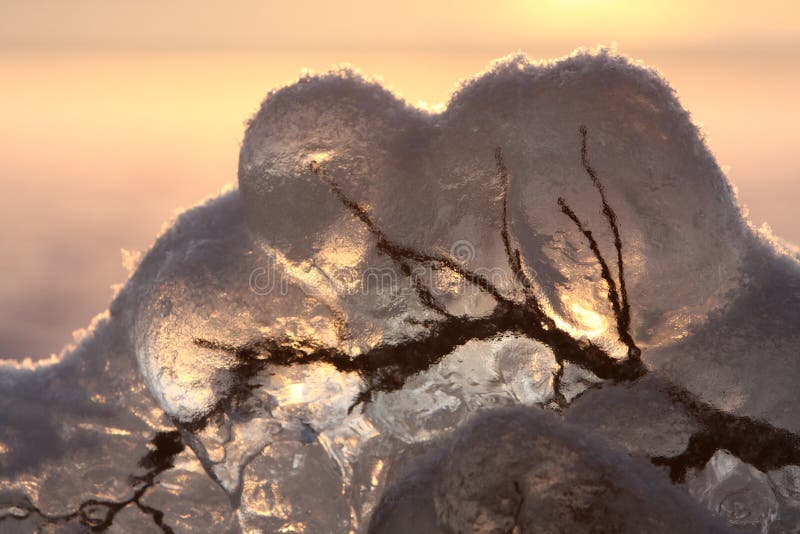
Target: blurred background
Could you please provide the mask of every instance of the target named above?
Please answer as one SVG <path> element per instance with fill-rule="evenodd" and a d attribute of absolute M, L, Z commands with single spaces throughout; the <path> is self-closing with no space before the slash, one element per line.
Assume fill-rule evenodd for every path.
<path fill-rule="evenodd" d="M 304 68 L 320 71 L 347 61 L 369 75 L 380 75 L 391 88 L 412 103 L 443 104 L 459 80 L 483 70 L 491 60 L 518 50 L 537 60 L 568 55 L 574 48 L 606 45 L 658 69 L 677 91 L 683 104 L 707 132 L 711 148 L 739 192 L 755 226 L 767 222 L 778 236 L 800 244 L 798 146 L 800 59 L 800 9 L 795 2 L 678 0 L 663 2 L 624 0 L 458 1 L 230 2 L 127 0 L 0 0 L 0 273 L 0 358 L 45 357 L 71 340 L 71 333 L 109 305 L 113 286 L 126 280 L 120 249 L 145 251 L 176 210 L 188 208 L 236 179 L 237 158 L 244 125 L 271 87 L 295 80 Z"/>

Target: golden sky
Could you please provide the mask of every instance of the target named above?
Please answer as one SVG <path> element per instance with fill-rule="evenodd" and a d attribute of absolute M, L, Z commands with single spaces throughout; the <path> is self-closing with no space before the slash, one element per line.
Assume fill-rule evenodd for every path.
<path fill-rule="evenodd" d="M 435 50 L 460 53 L 491 48 L 528 47 L 540 44 L 555 46 L 617 41 L 623 47 L 648 48 L 707 46 L 768 46 L 797 44 L 800 27 L 797 2 L 678 0 L 659 2 L 640 0 L 441 1 L 419 1 L 389 2 L 354 0 L 327 2 L 271 2 L 248 0 L 235 2 L 169 1 L 139 0 L 3 1 L 0 22 L 0 45 L 7 47 L 33 47 L 50 48 L 190 50 L 257 49 L 274 51 L 323 50 L 327 49 L 424 51 Z"/>
<path fill-rule="evenodd" d="M 800 9 L 793 2 L 643 1 L 544 0 L 537 2 L 238 2 L 227 5 L 207 2 L 0 0 L 0 246 L 0 357 L 47 356 L 107 305 L 113 284 L 124 280 L 120 248 L 145 250 L 177 207 L 186 208 L 234 180 L 243 126 L 270 88 L 296 78 L 304 66 L 319 71 L 341 62 L 351 62 L 367 74 L 377 74 L 410 102 L 444 102 L 458 81 L 484 69 L 491 60 L 519 49 L 533 58 L 555 58 L 577 48 L 616 44 L 618 50 L 659 69 L 677 91 L 682 102 L 708 131 L 710 145 L 746 203 L 755 224 L 768 222 L 778 235 L 800 243 L 800 228 L 796 215 L 800 184 L 797 160 L 800 114 L 796 96 L 800 82 Z"/>

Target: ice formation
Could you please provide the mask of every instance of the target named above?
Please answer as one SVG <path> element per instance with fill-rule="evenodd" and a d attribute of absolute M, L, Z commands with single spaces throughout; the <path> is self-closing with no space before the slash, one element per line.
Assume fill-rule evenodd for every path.
<path fill-rule="evenodd" d="M 113 303 L 76 345 L 45 365 L 6 363 L 0 370 L 0 524 L 4 530 L 85 528 L 291 532 L 400 532 L 413 520 L 420 532 L 590 530 L 749 529 L 764 532 L 792 532 L 800 523 L 800 388 L 800 265 L 797 257 L 751 229 L 702 137 L 663 78 L 619 56 L 600 50 L 541 65 L 513 55 L 461 85 L 441 114 L 414 109 L 379 85 L 347 69 L 309 77 L 270 93 L 247 129 L 240 156 L 239 186 L 181 215 L 147 253 Z"/>
<path fill-rule="evenodd" d="M 385 492 L 371 522 L 371 531 L 376 533 L 435 532 L 442 527 L 453 532 L 646 532 L 653 533 L 726 532 L 725 522 L 711 516 L 683 492 L 654 476 L 646 462 L 612 451 L 579 429 L 561 424 L 556 417 L 543 411 L 515 407 L 486 412 L 457 430 L 442 444 L 430 444 L 429 452 Z"/>

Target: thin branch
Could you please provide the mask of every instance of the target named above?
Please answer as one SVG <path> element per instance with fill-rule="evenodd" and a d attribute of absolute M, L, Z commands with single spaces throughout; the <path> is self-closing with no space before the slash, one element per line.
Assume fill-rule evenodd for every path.
<path fill-rule="evenodd" d="M 574 223 L 577 228 L 586 238 L 593 254 L 601 267 L 601 275 L 608 287 L 608 299 L 612 307 L 616 322 L 619 339 L 628 347 L 628 356 L 634 358 L 639 358 L 640 352 L 628 330 L 629 321 L 627 322 L 623 321 L 622 310 L 620 299 L 616 283 L 593 235 L 591 231 L 586 228 L 579 218 L 566 202 L 563 197 L 559 197 L 558 202 L 562 212 Z"/>
<path fill-rule="evenodd" d="M 495 159 L 502 189 L 502 221 L 501 236 L 508 261 L 515 280 L 521 282 L 526 291 L 526 295 L 535 302 L 536 298 L 533 294 L 532 284 L 529 278 L 523 269 L 520 254 L 518 249 L 512 249 L 510 236 L 508 226 L 508 195 L 510 187 L 510 179 L 508 170 L 505 164 L 502 148 L 498 147 L 495 150 Z"/>
<path fill-rule="evenodd" d="M 619 312 L 616 317 L 621 340 L 629 347 L 629 357 L 639 357 L 641 353 L 640 349 L 636 346 L 630 334 L 630 308 L 626 286 L 621 238 L 617 216 L 615 212 L 608 202 L 606 197 L 605 188 L 589 161 L 587 143 L 588 132 L 585 125 L 581 125 L 579 131 L 581 138 L 581 163 L 595 188 L 599 192 L 603 209 L 603 213 L 613 234 L 616 252 L 619 284 L 619 299 L 618 304 Z"/>
<path fill-rule="evenodd" d="M 444 306 L 439 303 L 428 287 L 418 275 L 412 274 L 412 281 L 419 300 L 424 306 L 446 318 L 451 318 L 454 316 L 448 312 Z"/>
<path fill-rule="evenodd" d="M 601 196 L 603 212 L 614 236 L 620 282 L 618 287 L 594 237 L 562 197 L 557 200 L 561 209 L 586 239 L 601 268 L 601 274 L 609 289 L 608 298 L 614 312 L 620 338 L 629 348 L 628 359 L 616 360 L 592 343 L 581 343 L 559 328 L 542 310 L 535 298 L 528 298 L 523 306 L 505 297 L 489 281 L 448 258 L 418 252 L 391 241 L 374 223 L 365 209 L 347 197 L 320 165 L 312 165 L 311 169 L 326 180 L 337 197 L 375 236 L 378 248 L 399 264 L 406 274 L 410 273 L 409 261 L 439 269 L 449 269 L 494 297 L 498 304 L 490 316 L 476 318 L 447 316 L 425 284 L 414 278 L 417 293 L 424 305 L 445 315 L 442 321 L 425 322 L 430 331 L 427 337 L 411 339 L 401 343 L 380 345 L 367 352 L 353 358 L 335 348 L 320 347 L 312 343 L 265 339 L 238 347 L 201 339 L 194 340 L 198 346 L 217 349 L 233 355 L 240 361 L 242 383 L 265 365 L 289 365 L 324 362 L 343 372 L 357 372 L 367 385 L 355 398 L 349 410 L 372 401 L 376 392 L 389 392 L 401 389 L 410 376 L 428 369 L 468 341 L 490 339 L 510 333 L 520 334 L 543 343 L 552 350 L 559 369 L 554 375 L 555 402 L 561 407 L 568 405 L 561 390 L 565 361 L 588 370 L 599 378 L 616 382 L 636 380 L 649 373 L 630 334 L 630 310 L 625 288 L 621 238 L 615 213 L 608 203 L 602 183 L 588 161 L 585 127 L 581 127 L 581 163 Z M 653 462 L 669 466 L 674 480 L 681 479 L 689 468 L 702 467 L 718 448 L 724 448 L 762 470 L 800 463 L 800 437 L 751 419 L 727 414 L 697 400 L 688 391 L 676 386 L 670 386 L 676 399 L 701 426 L 702 430 L 692 438 L 686 452 L 674 458 L 654 458 Z M 518 249 L 513 249 L 508 228 L 507 198 L 510 180 L 501 149 L 496 149 L 495 157 L 503 192 L 503 204 L 501 236 L 510 267 L 527 291 L 533 286 L 523 269 Z"/>
<path fill-rule="evenodd" d="M 564 410 L 569 404 L 562 390 L 563 388 L 563 380 L 565 368 L 564 367 L 564 361 L 559 362 L 557 371 L 553 373 L 553 401 L 558 408 L 558 410 Z"/>
<path fill-rule="evenodd" d="M 148 490 L 152 488 L 158 475 L 174 466 L 174 458 L 185 449 L 178 430 L 174 431 L 158 432 L 151 441 L 154 448 L 138 461 L 139 466 L 149 470 L 146 475 L 131 477 L 131 483 L 135 488 L 138 483 L 144 483 L 135 490 L 130 498 L 118 501 L 95 499 L 90 499 L 81 503 L 76 511 L 63 514 L 51 515 L 43 512 L 30 502 L 17 506 L 29 512 L 40 516 L 45 524 L 63 524 L 76 519 L 85 527 L 92 532 L 103 532 L 112 526 L 116 514 L 129 505 L 134 504 L 144 513 L 150 516 L 164 534 L 173 534 L 173 529 L 163 523 L 163 512 L 141 503 L 140 500 Z M 104 508 L 106 512 L 104 518 L 94 517 L 88 513 L 91 508 Z M 20 519 L 12 515 L 0 518 L 0 522 L 7 519 Z"/>
<path fill-rule="evenodd" d="M 309 167 L 311 171 L 320 176 L 329 184 L 333 193 L 348 210 L 366 226 L 376 239 L 376 247 L 395 261 L 408 260 L 424 265 L 439 269 L 446 268 L 456 273 L 464 279 L 480 288 L 495 298 L 499 302 L 511 302 L 487 278 L 479 274 L 472 272 L 458 264 L 455 260 L 442 256 L 422 253 L 391 241 L 372 221 L 367 211 L 356 202 L 346 196 L 333 178 L 327 172 L 325 168 L 313 162 Z"/>
<path fill-rule="evenodd" d="M 364 224 L 377 241 L 376 247 L 395 261 L 406 275 L 411 275 L 410 261 L 440 269 L 447 268 L 494 297 L 498 304 L 490 316 L 481 318 L 453 317 L 435 299 L 427 286 L 417 278 L 413 279 L 418 296 L 424 305 L 444 316 L 444 320 L 429 325 L 430 333 L 427 338 L 416 338 L 397 344 L 380 345 L 353 358 L 335 348 L 315 346 L 307 341 L 301 349 L 291 340 L 261 339 L 239 347 L 197 338 L 194 343 L 205 348 L 220 350 L 235 356 L 240 363 L 234 369 L 245 394 L 250 379 L 267 364 L 283 366 L 324 362 L 332 365 L 341 372 L 357 372 L 368 385 L 355 400 L 354 405 L 369 402 L 375 391 L 389 392 L 402 388 L 408 377 L 428 369 L 458 347 L 471 340 L 483 340 L 507 333 L 519 333 L 544 343 L 552 349 L 559 364 L 567 360 L 587 369 L 600 378 L 617 380 L 632 380 L 644 375 L 646 370 L 640 361 L 616 360 L 594 345 L 582 346 L 565 331 L 556 327 L 555 322 L 545 314 L 531 291 L 523 307 L 503 296 L 497 288 L 483 276 L 473 272 L 449 258 L 421 253 L 391 241 L 373 221 L 365 209 L 347 196 L 323 167 L 313 162 L 308 168 L 327 182 L 334 194 L 349 211 Z M 507 202 L 504 195 L 502 237 L 511 266 L 523 281 L 528 279 L 521 267 L 518 250 L 512 250 L 507 223 Z M 615 313 L 619 313 L 619 302 L 614 281 L 591 233 L 583 232 L 589 238 L 610 288 L 610 299 L 615 306 Z M 502 151 L 498 149 L 495 154 L 505 194 L 508 190 L 508 173 L 502 157 Z M 584 230 L 573 211 L 565 204 L 561 207 Z M 213 413 L 232 399 L 221 399 Z M 207 416 L 193 424 L 205 424 Z"/>
<path fill-rule="evenodd" d="M 496 147 L 495 152 L 495 159 L 502 189 L 502 217 L 501 238 L 503 242 L 507 260 L 515 281 L 522 284 L 524 291 L 526 306 L 537 322 L 547 329 L 555 329 L 555 322 L 545 313 L 536 296 L 532 282 L 522 266 L 521 256 L 518 248 L 512 248 L 510 232 L 508 226 L 508 195 L 510 187 L 510 178 L 501 147 Z"/>
<path fill-rule="evenodd" d="M 800 436 L 762 421 L 747 417 L 730 414 L 701 401 L 698 397 L 678 386 L 665 382 L 661 387 L 675 403 L 681 405 L 697 424 L 700 428 L 690 439 L 685 451 L 675 457 L 656 457 L 651 459 L 654 464 L 667 466 L 670 470 L 670 476 L 674 482 L 684 482 L 689 469 L 699 470 L 704 467 L 717 450 L 726 450 L 748 464 L 765 473 L 788 465 L 800 465 Z"/>

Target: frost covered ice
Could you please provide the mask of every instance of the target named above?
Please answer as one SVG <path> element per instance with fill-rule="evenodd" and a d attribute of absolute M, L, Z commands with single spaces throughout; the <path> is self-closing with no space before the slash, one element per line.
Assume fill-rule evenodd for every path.
<path fill-rule="evenodd" d="M 442 444 L 432 444 L 426 457 L 386 491 L 371 523 L 371 531 L 378 533 L 437 532 L 443 527 L 451 532 L 654 532 L 726 532 L 725 523 L 711 516 L 697 503 L 665 480 L 654 477 L 650 467 L 641 458 L 635 459 L 607 449 L 603 443 L 573 427 L 562 425 L 554 416 L 543 411 L 515 407 L 486 412 L 458 430 Z"/>
<path fill-rule="evenodd" d="M 181 215 L 142 260 L 106 314 L 73 347 L 44 365 L 5 363 L 0 373 L 1 430 L 0 525 L 13 530 L 62 527 L 285 532 L 392 532 L 416 519 L 430 531 L 633 530 L 646 523 L 655 531 L 735 528 L 787 533 L 800 526 L 800 443 L 799 388 L 800 265 L 791 248 L 751 229 L 702 137 L 663 79 L 621 57 L 600 50 L 538 65 L 521 56 L 508 57 L 459 87 L 441 114 L 414 109 L 379 85 L 347 70 L 307 77 L 269 94 L 247 129 L 240 156 L 239 186 Z"/>

